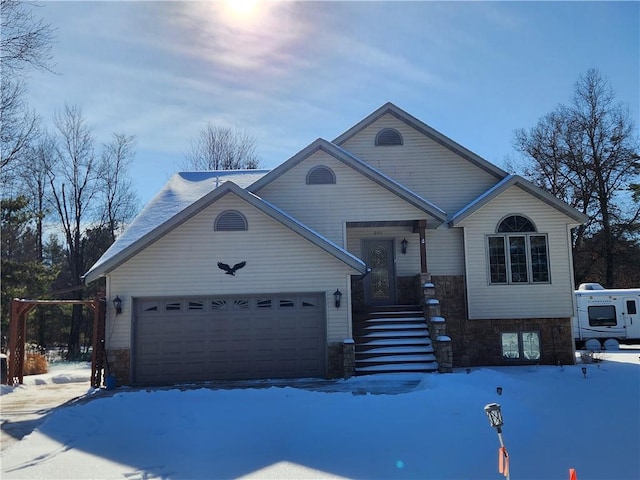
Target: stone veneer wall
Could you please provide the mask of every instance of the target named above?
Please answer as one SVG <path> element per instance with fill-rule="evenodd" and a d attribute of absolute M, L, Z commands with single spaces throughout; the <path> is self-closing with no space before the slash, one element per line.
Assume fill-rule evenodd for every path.
<path fill-rule="evenodd" d="M 120 386 L 123 385 L 130 385 L 130 373 L 131 369 L 130 362 L 130 349 L 111 349 L 107 351 L 107 359 L 109 366 L 109 370 L 111 374 L 115 375 L 116 379 L 116 384 Z M 105 369 L 105 377 L 107 373 Z"/>
<path fill-rule="evenodd" d="M 431 281 L 435 284 L 436 296 L 440 301 L 441 314 L 446 320 L 448 334 L 452 340 L 455 367 L 464 367 L 478 365 L 515 365 L 524 363 L 519 361 L 508 361 L 503 359 L 501 349 L 501 332 L 538 331 L 540 335 L 542 357 L 538 363 L 545 364 L 575 364 L 575 357 L 570 318 L 467 320 L 467 307 L 464 276 L 432 276 Z"/>
<path fill-rule="evenodd" d="M 343 360 L 343 343 L 329 343 L 327 346 L 327 370 L 326 374 L 327 378 L 338 378 L 343 377 L 344 373 Z"/>
<path fill-rule="evenodd" d="M 415 287 L 416 275 L 411 276 L 396 277 L 397 289 L 397 305 L 418 305 L 421 303 Z"/>

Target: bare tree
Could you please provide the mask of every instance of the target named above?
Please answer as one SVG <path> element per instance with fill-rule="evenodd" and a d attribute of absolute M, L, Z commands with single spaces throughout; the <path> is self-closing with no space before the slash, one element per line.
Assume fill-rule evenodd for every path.
<path fill-rule="evenodd" d="M 37 134 L 40 118 L 28 108 L 24 100 L 25 84 L 18 80 L 10 81 L 3 71 L 2 80 L 0 84 L 0 113 L 1 117 L 0 128 L 0 169 L 2 169 L 2 182 L 10 181 L 10 175 L 15 172 L 6 170 L 10 163 L 18 159 L 28 145 L 30 140 Z"/>
<path fill-rule="evenodd" d="M 72 287 L 82 285 L 82 275 L 85 269 L 82 240 L 84 231 L 91 223 L 93 201 L 98 192 L 98 180 L 101 174 L 94 152 L 94 141 L 91 130 L 78 107 L 66 105 L 64 111 L 56 113 L 54 120 L 57 137 L 57 147 L 54 162 L 48 170 L 52 206 L 60 225 L 65 241 L 67 265 L 71 276 Z M 77 358 L 80 352 L 80 336 L 82 317 L 81 305 L 74 305 L 72 316 L 68 348 L 69 358 Z M 82 299 L 82 290 L 72 291 L 73 299 Z"/>
<path fill-rule="evenodd" d="M 201 130 L 196 138 L 191 140 L 191 148 L 185 156 L 185 160 L 181 165 L 182 169 L 199 171 L 214 170 L 255 169 L 259 167 L 259 160 L 255 152 L 256 146 L 256 139 L 246 131 L 236 128 L 234 129 L 209 123 L 206 127 Z"/>
<path fill-rule="evenodd" d="M 18 0 L 0 0 L 0 66 L 2 70 L 0 81 L 1 96 L 0 113 L 2 120 L 0 124 L 0 166 L 3 170 L 23 152 L 32 136 L 36 134 L 39 119 L 35 113 L 29 110 L 24 99 L 26 88 L 25 79 L 29 69 L 51 70 L 51 45 L 53 41 L 53 31 L 50 25 L 35 17 L 33 13 L 34 4 Z"/>
<path fill-rule="evenodd" d="M 127 175 L 127 171 L 135 156 L 135 137 L 119 133 L 114 133 L 111 142 L 103 146 L 100 184 L 100 191 L 103 198 L 100 208 L 102 209 L 101 224 L 106 226 L 110 235 L 110 244 L 114 241 L 123 228 L 136 214 L 138 207 L 138 198 Z"/>
<path fill-rule="evenodd" d="M 44 222 L 49 211 L 47 204 L 47 200 L 49 184 L 49 168 L 54 163 L 53 158 L 56 153 L 56 146 L 55 139 L 45 131 L 39 137 L 37 143 L 29 145 L 21 159 L 20 176 L 23 193 L 29 200 L 29 208 L 35 220 L 37 239 L 37 254 L 39 261 L 43 261 L 44 241 Z"/>
<path fill-rule="evenodd" d="M 2 31 L 0 35 L 0 61 L 4 73 L 15 74 L 19 71 L 32 67 L 39 69 L 50 70 L 52 58 L 51 51 L 51 45 L 53 41 L 53 31 L 50 24 L 44 23 L 42 19 L 37 19 L 33 13 L 34 3 L 19 0 L 0 0 L 1 27 Z"/>
<path fill-rule="evenodd" d="M 627 107 L 615 101 L 615 95 L 608 82 L 597 70 L 591 69 L 576 82 L 572 102 L 568 105 L 559 105 L 556 110 L 546 115 L 530 131 L 518 130 L 515 135 L 515 147 L 526 156 L 530 163 L 526 173 L 535 183 L 577 208 L 589 216 L 589 224 L 578 229 L 575 240 L 578 247 L 586 237 L 598 235 L 601 252 L 605 265 L 604 283 L 613 287 L 615 275 L 615 243 L 626 235 L 632 234 L 640 214 L 640 209 L 630 201 L 630 193 L 637 181 L 640 170 L 637 133 Z M 584 262 L 588 265 L 594 262 Z"/>

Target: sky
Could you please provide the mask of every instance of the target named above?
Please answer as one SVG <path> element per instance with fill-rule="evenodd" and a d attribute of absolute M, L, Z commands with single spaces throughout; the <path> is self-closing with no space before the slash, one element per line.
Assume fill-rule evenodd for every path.
<path fill-rule="evenodd" d="M 207 123 L 246 130 L 255 137 L 262 168 L 272 169 L 320 137 L 331 140 L 389 101 L 501 168 L 518 157 L 513 147 L 514 130 L 530 127 L 559 104 L 570 102 L 575 82 L 590 68 L 597 68 L 608 80 L 618 99 L 629 107 L 633 121 L 640 124 L 640 2 L 398 2 L 354 1 L 250 2 L 80 1 L 57 2 L 44 0 L 35 12 L 55 28 L 56 41 L 52 50 L 55 73 L 33 72 L 29 80 L 29 104 L 50 126 L 54 113 L 64 109 L 65 104 L 79 106 L 92 128 L 97 145 L 108 142 L 114 132 L 137 136 L 136 158 L 129 172 L 142 204 L 146 203 L 180 167 L 191 141 Z M 240 3 L 249 4 L 244 10 L 231 7 Z"/>
<path fill-rule="evenodd" d="M 491 403 L 500 404 L 504 425 L 501 432 L 509 458 L 510 477 L 519 480 L 569 479 L 569 469 L 574 469 L 579 480 L 637 480 L 640 476 L 640 382 L 639 345 L 594 354 L 602 362 L 561 366 L 521 366 L 460 369 L 451 374 L 395 375 L 374 375 L 322 383 L 314 389 L 309 381 L 282 387 L 220 389 L 200 388 L 130 389 L 118 387 L 110 391 L 87 389 L 86 400 L 69 404 L 45 416 L 32 433 L 0 452 L 2 479 L 210 479 L 241 478 L 316 479 L 341 478 L 447 480 L 505 480 L 498 470 L 499 441 L 496 430 L 491 427 L 483 407 Z M 20 399 L 34 403 L 49 392 L 44 382 L 65 382 L 79 377 L 76 369 L 66 374 L 63 370 L 52 376 L 26 377 L 23 387 L 2 387 L 2 401 L 19 405 Z"/>

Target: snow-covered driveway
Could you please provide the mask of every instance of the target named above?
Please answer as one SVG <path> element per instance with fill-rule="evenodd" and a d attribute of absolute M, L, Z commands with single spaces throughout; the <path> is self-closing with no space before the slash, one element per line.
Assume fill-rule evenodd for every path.
<path fill-rule="evenodd" d="M 199 479 L 254 478 L 495 479 L 503 478 L 497 471 L 498 437 L 488 423 L 483 407 L 488 403 L 500 402 L 504 416 L 504 436 L 511 460 L 512 479 L 567 479 L 569 468 L 576 468 L 580 480 L 640 479 L 640 361 L 640 348 L 604 354 L 604 363 L 588 365 L 585 379 L 580 365 L 560 367 L 545 366 L 464 369 L 450 375 L 426 374 L 417 387 L 403 394 L 363 394 L 372 376 L 334 382 L 330 392 L 289 387 L 210 389 L 117 390 L 54 411 L 35 431 L 0 454 L 3 480 L 15 478 L 115 479 L 190 478 Z M 376 375 L 379 388 L 385 380 L 391 386 L 398 378 Z"/>

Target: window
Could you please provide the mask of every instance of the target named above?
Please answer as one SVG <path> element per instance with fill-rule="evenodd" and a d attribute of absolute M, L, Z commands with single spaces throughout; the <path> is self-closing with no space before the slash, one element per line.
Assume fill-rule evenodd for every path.
<path fill-rule="evenodd" d="M 165 311 L 177 311 L 181 310 L 181 302 L 166 302 L 165 305 Z"/>
<path fill-rule="evenodd" d="M 225 211 L 218 215 L 214 223 L 214 231 L 246 231 L 248 228 L 246 219 L 240 212 L 229 210 L 230 211 Z"/>
<path fill-rule="evenodd" d="M 311 185 L 326 184 L 336 184 L 336 177 L 332 169 L 323 165 L 319 165 L 312 168 L 308 173 L 306 179 L 306 183 Z"/>
<path fill-rule="evenodd" d="M 396 129 L 387 128 L 382 130 L 376 135 L 375 142 L 375 146 L 386 146 L 403 145 L 403 139 L 401 135 Z"/>
<path fill-rule="evenodd" d="M 188 304 L 188 310 L 193 311 L 193 310 L 197 310 L 199 311 L 204 310 L 205 306 L 204 301 L 189 301 Z"/>
<path fill-rule="evenodd" d="M 627 314 L 632 315 L 633 315 L 637 314 L 637 306 L 635 301 L 633 300 L 627 300 L 626 303 L 627 310 Z"/>
<path fill-rule="evenodd" d="M 536 233 L 536 229 L 532 222 L 523 216 L 512 215 L 502 220 L 496 230 L 497 234 L 488 237 L 489 275 L 491 284 L 517 284 L 546 283 L 550 282 L 547 242 L 547 236 Z"/>
<path fill-rule="evenodd" d="M 541 359 L 540 340 L 539 332 L 506 332 L 501 334 L 502 355 L 503 359 L 510 360 L 535 361 Z"/>
<path fill-rule="evenodd" d="M 616 326 L 616 310 L 614 305 L 599 305 L 595 306 L 589 306 L 588 308 L 589 326 Z"/>
<path fill-rule="evenodd" d="M 258 299 L 256 304 L 257 308 L 272 308 L 272 300 L 270 299 Z"/>

